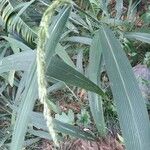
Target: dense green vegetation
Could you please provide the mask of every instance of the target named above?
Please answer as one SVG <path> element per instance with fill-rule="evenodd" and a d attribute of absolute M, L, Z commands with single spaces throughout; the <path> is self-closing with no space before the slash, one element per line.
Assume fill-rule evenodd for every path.
<path fill-rule="evenodd" d="M 150 146 L 150 126 L 148 110 L 149 110 L 150 70 L 149 71 L 150 59 L 149 55 L 150 47 L 150 8 L 148 1 L 136 1 L 130 0 L 126 1 L 120 0 L 53 0 L 55 1 L 47 0 L 0 0 L 0 27 L 1 31 L 0 40 L 0 121 L 0 149 L 21 150 L 22 148 L 29 149 L 37 149 L 33 146 L 40 145 L 41 140 L 45 139 L 49 141 L 53 141 L 55 146 L 59 147 L 64 139 L 70 139 L 79 138 L 94 141 L 98 139 L 106 139 L 110 136 L 117 140 L 129 150 L 148 150 Z M 141 64 L 135 74 L 133 71 L 139 64 Z"/>

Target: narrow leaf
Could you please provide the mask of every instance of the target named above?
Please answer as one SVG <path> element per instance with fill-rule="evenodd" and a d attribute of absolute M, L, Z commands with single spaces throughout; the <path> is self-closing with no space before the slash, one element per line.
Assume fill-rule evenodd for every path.
<path fill-rule="evenodd" d="M 99 34 L 96 34 L 93 40 L 92 44 L 90 48 L 89 61 L 88 73 L 89 79 L 95 83 L 95 84 L 100 85 L 100 70 L 102 55 L 102 51 L 99 46 L 100 43 L 99 38 Z M 106 134 L 105 124 L 103 111 L 102 102 L 102 97 L 99 95 L 92 92 L 88 92 L 88 96 L 90 107 L 90 109 L 92 113 L 95 123 L 100 135 L 103 136 L 107 135 Z"/>
<path fill-rule="evenodd" d="M 71 36 L 73 37 L 69 37 L 65 39 L 64 40 L 64 41 L 71 42 L 84 44 L 89 45 L 91 45 L 91 40 L 92 42 L 91 38 L 78 36 Z"/>
<path fill-rule="evenodd" d="M 131 33 L 126 33 L 125 36 L 126 37 L 130 39 L 134 39 L 137 40 L 150 44 L 150 34 L 148 33 L 134 32 L 129 32 Z"/>

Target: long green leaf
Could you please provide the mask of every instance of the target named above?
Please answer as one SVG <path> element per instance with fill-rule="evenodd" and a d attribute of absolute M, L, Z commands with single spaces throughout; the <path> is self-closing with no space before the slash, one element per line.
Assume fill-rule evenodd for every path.
<path fill-rule="evenodd" d="M 126 33 L 125 36 L 126 37 L 130 39 L 134 39 L 137 40 L 150 44 L 150 34 L 148 33 L 134 32 L 129 32 L 131 33 Z"/>
<path fill-rule="evenodd" d="M 49 67 L 47 71 L 47 75 L 54 78 L 62 81 L 68 84 L 80 87 L 85 89 L 96 93 L 104 97 L 105 97 L 105 93 L 96 85 L 91 81 L 86 78 L 86 77 L 70 66 L 64 63 L 61 59 L 57 57 L 53 57 L 50 65 L 49 66 Z"/>
<path fill-rule="evenodd" d="M 27 127 L 29 114 L 30 114 L 33 108 L 35 101 L 35 96 L 37 93 L 37 89 L 32 87 L 37 86 L 37 81 L 35 72 L 36 70 L 36 65 L 33 61 L 33 65 L 31 65 L 31 66 L 26 77 L 29 80 L 26 80 L 25 85 L 25 91 L 24 89 L 20 102 L 21 100 L 21 104 L 19 105 L 19 109 L 17 113 L 17 117 L 13 131 L 13 133 L 11 145 L 11 150 L 18 150 L 22 148 L 23 143 Z"/>
<path fill-rule="evenodd" d="M 106 65 L 107 72 L 109 77 L 113 95 L 117 106 L 117 110 L 121 127 L 127 150 L 142 150 L 149 149 L 150 145 L 149 138 L 150 140 L 150 126 L 149 119 L 144 100 L 140 91 L 136 80 L 133 73 L 132 68 L 119 42 L 115 37 L 110 29 L 104 28 L 103 28 L 99 30 L 99 36 L 101 44 L 101 48 L 103 51 L 104 58 Z"/>
<path fill-rule="evenodd" d="M 84 44 L 89 45 L 91 45 L 91 40 L 92 42 L 91 38 L 78 36 L 71 36 L 73 37 L 69 37 L 65 39 L 64 40 L 64 41 L 71 42 Z"/>
<path fill-rule="evenodd" d="M 99 34 L 96 34 L 93 40 L 92 44 L 90 48 L 89 61 L 88 73 L 89 79 L 95 83 L 95 84 L 100 85 L 100 70 L 102 55 L 102 51 L 99 46 L 100 41 L 99 40 Z M 98 130 L 100 135 L 103 136 L 107 135 L 106 134 L 105 124 L 103 110 L 102 104 L 102 100 L 101 96 L 92 92 L 88 92 L 88 96 L 90 107 L 90 109 L 92 113 L 94 119 Z"/>

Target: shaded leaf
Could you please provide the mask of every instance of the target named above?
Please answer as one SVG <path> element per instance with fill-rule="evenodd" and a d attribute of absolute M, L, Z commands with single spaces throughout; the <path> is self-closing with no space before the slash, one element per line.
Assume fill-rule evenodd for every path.
<path fill-rule="evenodd" d="M 98 33 L 97 33 L 94 38 L 91 46 L 90 49 L 89 59 L 88 74 L 89 79 L 95 83 L 95 84 L 100 85 L 100 72 L 102 57 L 102 51 L 99 45 L 100 44 L 99 35 Z M 102 104 L 103 104 L 101 96 L 97 94 L 92 92 L 88 92 L 88 96 L 90 107 L 90 109 L 92 113 L 95 123 L 100 135 L 103 136 L 107 135 L 106 134 L 105 124 L 103 110 Z"/>

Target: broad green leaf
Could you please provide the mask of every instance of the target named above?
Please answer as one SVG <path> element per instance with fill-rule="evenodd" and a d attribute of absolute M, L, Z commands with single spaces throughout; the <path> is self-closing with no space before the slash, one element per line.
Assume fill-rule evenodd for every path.
<path fill-rule="evenodd" d="M 150 6 L 148 9 L 141 17 L 144 22 L 144 24 L 149 24 L 150 20 Z"/>
<path fill-rule="evenodd" d="M 69 30 L 63 33 L 65 34 L 62 34 L 62 38 L 67 35 L 67 34 L 71 32 L 78 33 L 79 33 L 78 28 L 70 21 L 68 21 L 66 25 L 66 26 Z"/>
<path fill-rule="evenodd" d="M 131 33 L 127 33 L 126 32 L 125 37 L 131 39 L 135 39 L 143 42 L 148 43 L 150 44 L 150 34 L 149 33 L 135 32 L 129 32 Z"/>
<path fill-rule="evenodd" d="M 58 90 L 63 88 L 64 86 L 65 88 L 65 84 L 62 82 L 58 82 L 52 85 L 53 86 L 48 87 L 47 92 L 48 90 L 48 93 L 57 91 Z"/>
<path fill-rule="evenodd" d="M 26 76 L 27 78 L 27 71 L 24 71 L 24 72 L 20 81 L 19 84 L 18 88 L 15 99 L 15 105 L 18 105 L 20 101 L 21 97 L 22 94 L 24 89 L 25 83 L 27 79 Z M 31 55 L 30 54 L 30 56 L 31 56 Z M 33 58 L 33 57 L 32 56 L 32 58 Z"/>
<path fill-rule="evenodd" d="M 95 83 L 95 84 L 100 85 L 100 71 L 102 56 L 102 51 L 99 45 L 100 43 L 99 34 L 97 33 L 94 38 L 92 44 L 90 48 L 89 60 L 88 75 L 89 79 Z M 103 111 L 102 102 L 102 98 L 101 96 L 97 94 L 92 92 L 88 92 L 88 97 L 90 106 L 90 110 L 91 110 L 95 123 L 100 135 L 103 136 L 107 135 L 106 134 L 105 124 Z"/>
<path fill-rule="evenodd" d="M 90 91 L 94 92 L 104 97 L 106 96 L 105 94 L 100 88 L 87 78 L 76 70 L 62 61 L 61 59 L 56 56 L 52 58 L 51 62 L 47 71 L 47 75 L 54 78 L 64 82 L 67 84 L 73 85 L 79 87 L 83 88 Z"/>
<path fill-rule="evenodd" d="M 132 68 L 126 55 L 121 46 L 120 42 L 116 39 L 111 30 L 103 27 L 103 28 L 99 30 L 99 37 L 101 44 L 100 44 L 102 51 L 103 49 L 103 54 L 106 65 L 106 69 L 110 80 L 110 83 L 114 99 L 116 103 L 120 124 L 125 142 L 126 148 L 128 150 L 140 150 L 149 149 L 150 145 L 149 138 L 150 140 L 150 124 L 147 109 L 146 111 L 146 106 L 137 82 L 133 73 Z"/>
<path fill-rule="evenodd" d="M 27 78 L 26 79 L 27 75 L 27 71 L 24 71 L 24 72 L 18 86 L 18 88 L 14 102 L 14 106 L 17 106 L 15 107 L 19 106 L 20 102 L 20 101 L 22 97 L 23 92 Z M 11 117 L 11 124 L 14 125 L 15 124 L 16 116 L 16 112 L 13 108 L 13 111 Z M 32 61 L 31 64 L 33 63 Z M 33 56 L 32 58 L 34 58 Z"/>
<path fill-rule="evenodd" d="M 55 120 L 54 122 L 54 126 L 55 130 L 56 130 L 61 133 L 67 134 L 74 137 L 84 139 L 90 140 L 94 140 L 96 138 L 90 133 L 86 132 L 82 130 L 77 127 L 67 124 L 63 123 L 59 121 Z"/>
<path fill-rule="evenodd" d="M 47 100 L 46 102 L 48 106 L 49 109 L 52 110 L 56 113 L 60 113 L 61 112 L 57 105 L 52 102 L 51 100 Z"/>
<path fill-rule="evenodd" d="M 129 23 L 125 20 L 126 21 L 119 20 L 115 18 L 102 18 L 101 21 L 102 22 L 111 26 L 123 26 L 128 24 Z"/>
<path fill-rule="evenodd" d="M 105 13 L 108 18 L 109 16 L 109 15 L 107 7 L 109 0 L 101 0 L 100 2 L 99 0 L 100 6 L 100 7 L 103 11 L 103 13 Z"/>

